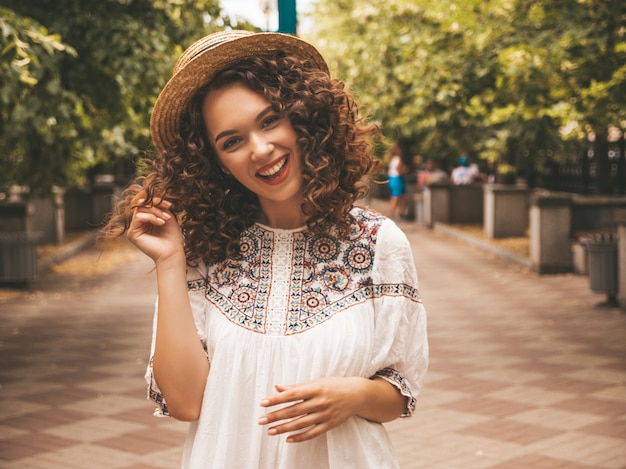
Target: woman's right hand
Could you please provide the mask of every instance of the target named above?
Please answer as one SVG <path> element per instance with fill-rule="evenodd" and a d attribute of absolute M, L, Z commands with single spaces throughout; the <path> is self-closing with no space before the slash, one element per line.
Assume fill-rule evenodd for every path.
<path fill-rule="evenodd" d="M 127 238 L 157 264 L 181 256 L 184 260 L 184 242 L 181 230 L 174 215 L 170 210 L 172 205 L 168 200 L 154 199 L 152 204 L 147 206 L 139 205 L 133 211 L 133 217 L 127 233 Z M 146 196 L 145 192 L 140 192 L 136 198 L 137 204 L 142 204 Z"/>

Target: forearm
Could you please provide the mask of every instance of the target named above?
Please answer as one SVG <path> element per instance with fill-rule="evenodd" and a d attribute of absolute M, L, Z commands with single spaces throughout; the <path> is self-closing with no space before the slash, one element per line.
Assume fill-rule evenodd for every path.
<path fill-rule="evenodd" d="M 406 406 L 406 399 L 391 383 L 379 378 L 369 379 L 357 377 L 327 377 L 296 385 L 276 386 L 278 393 L 262 400 L 261 405 L 266 408 L 279 407 L 263 415 L 259 420 L 259 425 L 268 425 L 268 434 L 275 435 L 301 431 L 288 437 L 287 442 L 300 442 L 309 440 L 322 434 L 341 424 L 353 416 L 358 416 L 371 421 L 382 423 L 396 419 L 404 413 Z"/>
<path fill-rule="evenodd" d="M 360 381 L 358 383 L 359 390 L 357 402 L 356 415 L 365 419 L 382 423 L 393 420 L 401 416 L 405 412 L 406 408 L 407 398 L 401 394 L 397 388 L 385 380 L 378 378 L 367 379 L 365 378 L 353 378 Z"/>
<path fill-rule="evenodd" d="M 156 381 L 168 405 L 170 415 L 180 420 L 190 421 L 198 418 L 202 402 L 203 393 L 209 369 L 209 364 L 196 331 L 187 291 L 185 264 L 183 260 L 178 262 L 157 263 L 157 281 L 159 298 L 157 328 L 153 361 L 153 370 Z"/>

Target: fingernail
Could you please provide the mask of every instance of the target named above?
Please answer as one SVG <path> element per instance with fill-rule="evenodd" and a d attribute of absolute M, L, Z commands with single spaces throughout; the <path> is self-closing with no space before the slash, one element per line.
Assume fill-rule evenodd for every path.
<path fill-rule="evenodd" d="M 268 434 L 271 435 L 275 435 L 277 434 L 277 430 L 275 428 L 271 428 L 268 430 Z"/>
<path fill-rule="evenodd" d="M 260 425 L 264 425 L 268 423 L 270 421 L 265 417 L 263 417 L 259 419 L 258 422 Z"/>
<path fill-rule="evenodd" d="M 287 443 L 293 443 L 294 441 L 295 440 L 291 437 L 288 437 L 286 440 Z"/>
<path fill-rule="evenodd" d="M 261 401 L 261 406 L 265 406 L 263 407 L 269 406 L 269 400 L 267 399 L 265 399 Z"/>
<path fill-rule="evenodd" d="M 163 218 L 167 220 L 168 220 L 172 217 L 171 216 L 169 213 L 165 212 L 163 212 L 162 215 Z"/>
<path fill-rule="evenodd" d="M 158 223 L 162 225 L 166 223 L 166 221 L 160 218 L 157 218 Z"/>

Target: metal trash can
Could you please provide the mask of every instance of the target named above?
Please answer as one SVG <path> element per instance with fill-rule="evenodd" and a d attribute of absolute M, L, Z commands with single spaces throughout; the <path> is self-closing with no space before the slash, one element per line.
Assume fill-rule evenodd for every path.
<path fill-rule="evenodd" d="M 415 218 L 417 222 L 422 224 L 425 222 L 424 209 L 424 202 L 423 193 L 415 193 L 414 196 Z"/>
<path fill-rule="evenodd" d="M 603 233 L 589 236 L 583 240 L 587 253 L 588 271 L 590 290 L 595 293 L 603 293 L 607 295 L 608 303 L 617 304 L 618 281 L 618 238 L 616 233 Z"/>
<path fill-rule="evenodd" d="M 23 283 L 35 280 L 38 275 L 36 246 L 41 237 L 39 233 L 11 232 L 6 233 L 0 233 L 0 282 L 11 283 Z"/>

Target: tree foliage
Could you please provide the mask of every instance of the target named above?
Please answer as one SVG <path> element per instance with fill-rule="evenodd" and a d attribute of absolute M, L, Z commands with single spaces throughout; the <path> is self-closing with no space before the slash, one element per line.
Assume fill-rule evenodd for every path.
<path fill-rule="evenodd" d="M 540 171 L 546 164 L 578 157 L 585 140 L 591 136 L 606 140 L 609 128 L 626 129 L 626 3 L 619 0 L 460 0 L 453 2 L 432 2 L 425 0 L 388 0 L 384 3 L 361 0 L 318 0 L 314 14 L 317 27 L 310 36 L 329 60 L 333 72 L 342 78 L 359 94 L 361 102 L 391 139 L 409 142 L 412 151 L 451 162 L 463 151 L 474 157 L 506 162 Z"/>
<path fill-rule="evenodd" d="M 5 0 L 0 11 L 0 70 L 0 185 L 21 184 L 30 186 L 33 192 L 47 193 L 52 185 L 83 185 L 95 171 L 113 172 L 121 165 L 132 166 L 133 158 L 150 147 L 149 116 L 156 96 L 171 73 L 175 60 L 186 46 L 203 34 L 229 26 L 229 19 L 222 16 L 218 0 L 88 0 Z"/>
<path fill-rule="evenodd" d="M 47 173 L 59 173 L 61 178 L 67 177 L 73 166 L 71 147 L 71 141 L 77 137 L 77 129 L 85 114 L 77 95 L 63 86 L 58 71 L 63 56 L 76 57 L 75 50 L 61 42 L 59 35 L 50 35 L 45 27 L 33 20 L 19 16 L 8 10 L 0 10 L 0 48 L 2 52 L 0 66 L 0 178 L 24 184 L 28 178 L 34 184 L 41 184 Z M 59 153 L 59 158 L 47 158 L 46 151 L 55 147 Z"/>

